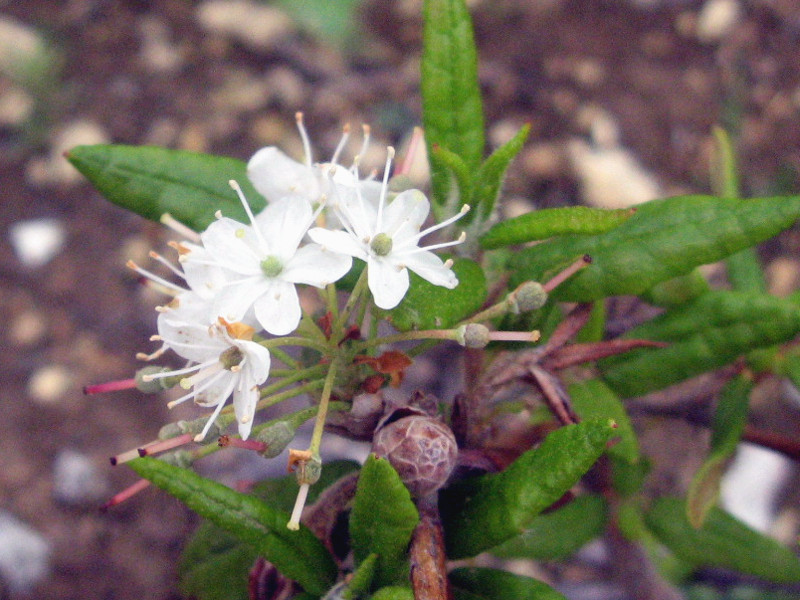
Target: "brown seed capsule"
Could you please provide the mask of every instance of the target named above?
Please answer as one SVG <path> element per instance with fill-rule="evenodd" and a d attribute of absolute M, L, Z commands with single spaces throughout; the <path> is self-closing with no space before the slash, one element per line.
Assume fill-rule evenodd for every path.
<path fill-rule="evenodd" d="M 456 464 L 458 451 L 456 440 L 450 428 L 439 420 L 414 409 L 398 409 L 384 421 L 376 432 L 373 444 L 373 451 L 379 456 L 386 457 L 398 473 L 413 496 L 424 497 L 436 491 L 444 485 Z"/>

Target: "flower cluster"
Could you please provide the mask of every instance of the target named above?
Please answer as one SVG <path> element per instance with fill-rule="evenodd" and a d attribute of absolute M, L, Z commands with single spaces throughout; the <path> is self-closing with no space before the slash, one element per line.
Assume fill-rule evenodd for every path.
<path fill-rule="evenodd" d="M 266 336 L 286 336 L 297 329 L 303 315 L 297 286 L 302 284 L 322 289 L 350 272 L 354 257 L 366 262 L 367 286 L 377 307 L 390 310 L 398 305 L 409 288 L 409 269 L 433 284 L 453 289 L 458 283 L 450 261 L 443 261 L 431 251 L 460 243 L 463 239 L 427 247 L 418 246 L 422 237 L 459 219 L 467 209 L 438 225 L 422 231 L 431 206 L 423 193 L 412 189 L 395 195 L 388 192 L 388 179 L 394 152 L 390 147 L 382 182 L 359 178 L 357 157 L 350 169 L 338 165 L 338 156 L 348 137 L 347 130 L 331 162 L 315 165 L 300 114 L 297 121 L 305 149 L 305 162 L 296 162 L 274 147 L 263 148 L 248 163 L 248 175 L 254 186 L 267 200 L 267 206 L 255 215 L 237 182 L 230 182 L 247 215 L 247 222 L 240 222 L 217 212 L 215 221 L 200 235 L 189 233 L 189 241 L 174 244 L 181 268 L 170 266 L 186 286 L 175 285 L 131 263 L 132 267 L 173 296 L 170 302 L 159 308 L 158 334 L 151 339 L 162 343 L 158 351 L 141 357 L 152 360 L 170 349 L 188 362 L 184 368 L 146 374 L 144 381 L 176 381 L 188 392 L 169 405 L 190 400 L 215 410 L 196 439 L 203 440 L 231 394 L 240 437 L 248 439 L 259 397 L 259 388 L 269 377 L 271 359 Z"/>

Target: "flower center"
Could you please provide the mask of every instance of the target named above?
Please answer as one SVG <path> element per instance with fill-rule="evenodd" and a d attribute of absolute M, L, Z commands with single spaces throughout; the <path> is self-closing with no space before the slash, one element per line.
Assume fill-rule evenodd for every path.
<path fill-rule="evenodd" d="M 235 346 L 231 346 L 220 354 L 219 361 L 226 370 L 233 370 L 233 367 L 237 366 L 243 361 L 244 357 L 241 351 Z"/>
<path fill-rule="evenodd" d="M 392 239 L 387 233 L 380 233 L 375 235 L 370 243 L 370 249 L 378 256 L 386 256 L 391 252 L 393 244 Z"/>
<path fill-rule="evenodd" d="M 260 266 L 265 276 L 271 278 L 276 277 L 283 271 L 283 265 L 279 258 L 273 255 L 261 261 Z"/>

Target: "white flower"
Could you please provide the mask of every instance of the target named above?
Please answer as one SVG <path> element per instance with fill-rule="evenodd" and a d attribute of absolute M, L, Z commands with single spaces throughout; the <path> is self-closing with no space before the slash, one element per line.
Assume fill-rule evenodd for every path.
<path fill-rule="evenodd" d="M 149 379 L 183 376 L 180 386 L 191 391 L 168 405 L 172 407 L 189 399 L 204 407 L 215 407 L 203 430 L 195 439 L 203 440 L 228 398 L 233 392 L 233 404 L 240 436 L 246 440 L 252 427 L 255 408 L 259 398 L 258 386 L 267 381 L 271 362 L 270 353 L 266 348 L 252 341 L 254 329 L 243 323 L 230 323 L 221 318 L 210 327 L 195 320 L 194 302 L 189 299 L 195 295 L 187 293 L 180 304 L 161 313 L 158 319 L 159 336 L 153 337 L 190 362 L 190 366 L 182 369 L 151 375 Z"/>
<path fill-rule="evenodd" d="M 340 278 L 349 271 L 352 261 L 349 257 L 326 250 L 316 244 L 299 246 L 314 218 L 309 203 L 295 197 L 288 196 L 270 204 L 255 218 L 237 184 L 230 182 L 239 195 L 251 221 L 251 226 L 220 216 L 201 236 L 207 257 L 227 272 L 228 279 L 215 294 L 213 302 L 215 314 L 231 322 L 241 321 L 252 307 L 259 324 L 272 335 L 286 335 L 296 329 L 301 317 L 301 309 L 295 285 L 302 283 L 321 288 Z M 190 253 L 185 261 L 192 262 Z"/>
<path fill-rule="evenodd" d="M 367 263 L 369 288 L 378 307 L 388 310 L 397 306 L 407 292 L 409 285 L 408 269 L 435 285 L 453 289 L 459 282 L 451 269 L 452 261 L 444 262 L 431 251 L 463 242 L 464 234 L 456 241 L 425 247 L 418 247 L 421 238 L 456 221 L 470 209 L 466 205 L 458 214 L 436 226 L 420 231 L 430 209 L 429 201 L 420 190 L 408 190 L 400 193 L 387 206 L 385 202 L 389 166 L 394 155 L 391 147 L 377 208 L 364 199 L 359 184 L 350 189 L 338 188 L 339 194 L 332 199 L 333 207 L 347 231 L 331 231 L 315 227 L 308 232 L 311 239 L 328 249 L 362 259 Z"/>

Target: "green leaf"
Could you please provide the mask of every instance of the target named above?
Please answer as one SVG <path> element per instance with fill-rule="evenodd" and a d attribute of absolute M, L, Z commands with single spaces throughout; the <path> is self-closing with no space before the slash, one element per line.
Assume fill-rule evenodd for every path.
<path fill-rule="evenodd" d="M 241 540 L 252 545 L 258 552 L 277 567 L 280 572 L 299 583 L 307 592 L 323 595 L 335 581 L 337 569 L 330 555 L 321 542 L 303 525 L 299 531 L 291 531 L 286 528 L 290 515 L 275 509 L 255 498 L 235 491 L 221 484 L 204 478 L 189 470 L 173 466 L 157 459 L 141 458 L 126 463 L 138 474 L 182 501 L 191 509 Z"/>
<path fill-rule="evenodd" d="M 646 523 L 660 541 L 680 558 L 697 566 L 722 567 L 731 569 L 777 583 L 791 583 L 800 581 L 800 559 L 792 552 L 774 540 L 750 528 L 729 514 L 718 508 L 711 508 L 701 529 L 695 529 L 687 520 L 685 503 L 682 499 L 671 497 L 657 499 L 646 515 Z"/>
<path fill-rule="evenodd" d="M 652 304 L 663 307 L 675 307 L 691 301 L 699 297 L 711 289 L 708 282 L 697 268 L 687 274 L 658 283 L 652 288 L 641 295 L 642 299 Z"/>
<path fill-rule="evenodd" d="M 472 195 L 473 181 L 473 172 L 470 168 L 458 154 L 441 146 L 435 146 L 432 150 L 431 161 L 444 166 L 448 169 L 458 189 L 458 196 L 466 203 Z M 466 222 L 467 216 L 461 219 L 462 223 Z M 453 209 L 460 208 L 453 206 Z"/>
<path fill-rule="evenodd" d="M 240 201 L 228 182 L 235 179 L 242 188 L 254 213 L 265 207 L 265 200 L 252 188 L 246 173 L 246 163 L 236 159 L 178 150 L 147 146 L 103 145 L 77 146 L 68 152 L 67 159 L 111 202 L 151 220 L 158 221 L 166 212 L 195 231 L 202 231 L 213 221 L 215 212 L 220 209 L 225 216 L 245 222 L 247 218 Z"/>
<path fill-rule="evenodd" d="M 546 281 L 554 271 L 565 266 L 577 257 L 589 254 L 594 262 L 554 290 L 553 298 L 564 301 L 586 302 L 609 296 L 642 293 L 661 282 L 688 273 L 697 266 L 714 262 L 771 237 L 791 226 L 800 215 L 800 196 L 751 199 L 743 202 L 706 196 L 681 196 L 648 202 L 639 206 L 636 213 L 618 227 L 605 233 L 591 236 L 566 235 L 520 251 L 510 262 L 512 287 L 527 280 Z"/>
<path fill-rule="evenodd" d="M 501 558 L 525 558 L 537 560 L 555 560 L 564 558 L 574 553 L 587 543 L 602 534 L 605 528 L 607 519 L 607 505 L 602 497 L 594 495 L 579 496 L 559 509 L 536 516 L 524 533 L 492 549 L 491 553 Z"/>
<path fill-rule="evenodd" d="M 480 221 L 485 221 L 492 213 L 496 201 L 500 193 L 502 184 L 507 170 L 511 162 L 520 152 L 530 132 L 530 125 L 526 124 L 516 133 L 514 137 L 493 152 L 481 165 L 474 177 L 474 184 L 469 202 L 474 210 L 474 215 L 481 215 Z M 469 214 L 464 217 L 472 221 L 477 219 Z"/>
<path fill-rule="evenodd" d="M 423 51 L 421 65 L 421 91 L 425 136 L 431 168 L 434 208 L 446 206 L 450 197 L 450 174 L 448 168 L 434 157 L 434 148 L 438 146 L 458 153 L 470 169 L 477 170 L 482 160 L 485 145 L 483 111 L 477 72 L 477 56 L 471 19 L 464 0 L 425 0 L 423 6 L 424 25 L 423 32 Z"/>
<path fill-rule="evenodd" d="M 571 234 L 580 235 L 593 235 L 608 232 L 631 218 L 637 209 L 602 209 L 579 206 L 570 206 L 533 211 L 498 223 L 491 228 L 479 241 L 484 249 L 494 249 L 510 245 L 542 240 L 555 236 Z"/>
<path fill-rule="evenodd" d="M 257 550 L 250 545 L 241 543 L 236 537 L 214 526 L 208 522 L 203 522 L 183 551 L 180 567 L 181 590 L 184 595 L 202 600 L 248 600 L 248 574 L 258 556 Z"/>
<path fill-rule="evenodd" d="M 388 586 L 382 588 L 370 597 L 370 600 L 414 600 L 414 594 L 411 588 L 400 586 Z"/>
<path fill-rule="evenodd" d="M 575 410 L 582 419 L 601 418 L 612 419 L 617 425 L 616 435 L 620 437 L 619 442 L 611 446 L 608 450 L 609 454 L 633 464 L 639 461 L 639 444 L 628 413 L 619 397 L 606 385 L 601 381 L 596 379 L 586 381 L 569 386 L 569 395 Z"/>
<path fill-rule="evenodd" d="M 223 600 L 239 598 L 248 599 L 247 589 L 248 575 L 259 553 L 254 547 L 241 541 L 231 534 L 208 521 L 203 521 L 191 538 L 182 554 L 180 572 L 182 589 L 186 595 L 195 596 L 200 600 Z M 255 485 L 252 489 L 252 494 L 273 508 L 290 512 L 299 489 L 295 475 L 289 475 L 281 478 L 266 480 Z M 310 488 L 307 499 L 308 504 L 315 502 L 321 492 L 343 476 L 361 467 L 359 463 L 348 460 L 339 460 L 325 463 L 320 479 Z"/>
<path fill-rule="evenodd" d="M 448 328 L 479 310 L 485 300 L 487 292 L 484 272 L 478 264 L 466 258 L 456 258 L 452 268 L 460 283 L 452 290 L 431 284 L 415 274 L 410 272 L 411 282 L 410 287 L 405 297 L 398 306 L 390 311 L 382 311 L 398 330 L 403 331 L 419 329 Z"/>
<path fill-rule="evenodd" d="M 449 557 L 455 559 L 473 556 L 498 545 L 524 532 L 540 512 L 554 503 L 578 481 L 604 451 L 608 440 L 615 432 L 615 425 L 607 419 L 586 421 L 564 427 L 548 435 L 539 447 L 525 453 L 503 472 L 466 480 L 449 487 L 440 493 L 440 505 Z"/>
<path fill-rule="evenodd" d="M 344 600 L 355 600 L 364 596 L 368 593 L 371 588 L 375 575 L 379 558 L 376 553 L 371 553 L 365 558 L 353 573 L 347 586 L 347 589 L 344 594 Z"/>
<path fill-rule="evenodd" d="M 791 301 L 762 294 L 728 291 L 710 291 L 691 303 L 675 308 L 652 320 L 627 332 L 625 338 L 662 341 L 670 344 L 665 348 L 644 348 L 601 360 L 598 364 L 605 380 L 612 389 L 622 397 L 633 397 L 666 387 L 698 374 L 724 366 L 746 352 L 789 340 L 800 332 L 800 310 Z"/>
<path fill-rule="evenodd" d="M 407 489 L 389 462 L 372 454 L 368 459 L 361 470 L 350 518 L 350 531 L 356 564 L 360 565 L 371 553 L 377 553 L 379 557 L 375 578 L 375 586 L 381 586 L 408 581 L 408 569 L 407 550 L 413 532 L 419 519 L 418 513 Z"/>
<path fill-rule="evenodd" d="M 340 47 L 349 47 L 358 32 L 358 9 L 361 4 L 360 0 L 338 0 L 334 2 L 327 0 L 305 0 L 298 2 L 291 0 L 276 0 L 279 6 L 306 30 L 328 42 Z"/>
<path fill-rule="evenodd" d="M 709 511 L 717 502 L 720 490 L 720 483 L 727 461 L 735 452 L 746 424 L 750 397 L 753 386 L 751 379 L 740 374 L 728 382 L 721 392 L 712 423 L 711 451 L 708 458 L 694 476 L 687 493 L 687 516 L 691 524 L 696 528 L 701 527 Z"/>
<path fill-rule="evenodd" d="M 496 600 L 503 599 L 526 600 L 568 600 L 564 596 L 546 584 L 535 579 L 495 569 L 475 567 L 468 567 L 452 570 L 449 577 L 456 600 Z"/>

